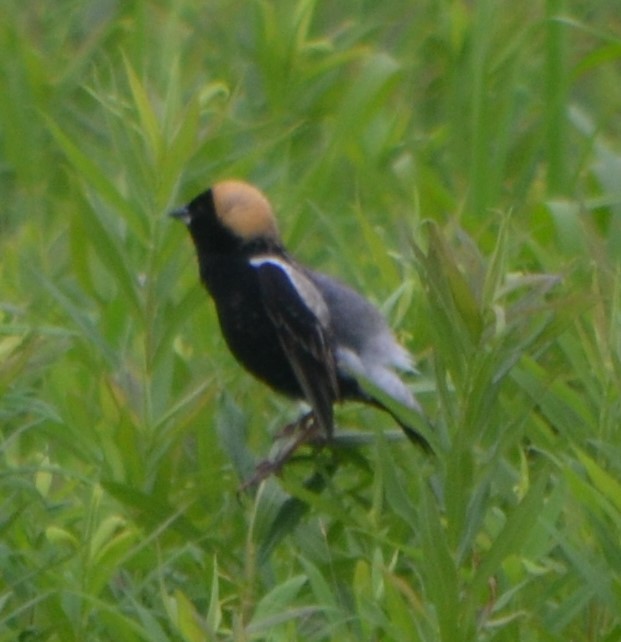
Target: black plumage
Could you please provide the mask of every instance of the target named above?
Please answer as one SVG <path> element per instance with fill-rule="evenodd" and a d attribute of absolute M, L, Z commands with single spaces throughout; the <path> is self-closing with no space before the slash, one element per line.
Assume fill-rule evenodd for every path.
<path fill-rule="evenodd" d="M 398 344 L 379 312 L 355 291 L 330 277 L 303 267 L 288 254 L 283 246 L 269 202 L 258 189 L 242 181 L 225 181 L 215 185 L 172 214 L 186 223 L 195 245 L 201 279 L 214 300 L 222 333 L 232 354 L 252 374 L 279 392 L 308 402 L 324 435 L 329 438 L 333 429 L 333 404 L 344 399 L 360 400 L 387 410 L 381 403 L 363 391 L 356 378 L 363 377 L 396 400 L 413 409 L 421 411 L 411 392 L 398 376 L 394 369 L 412 369 L 411 359 L 405 349 Z M 415 431 L 399 422 L 410 438 L 425 443 Z"/>

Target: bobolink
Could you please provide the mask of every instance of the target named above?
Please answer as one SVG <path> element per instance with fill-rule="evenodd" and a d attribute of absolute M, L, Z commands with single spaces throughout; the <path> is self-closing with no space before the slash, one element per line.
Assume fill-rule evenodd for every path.
<path fill-rule="evenodd" d="M 412 370 L 411 356 L 397 342 L 379 311 L 355 291 L 330 277 L 302 266 L 288 254 L 282 243 L 270 203 L 258 189 L 244 182 L 229 179 L 216 184 L 199 195 L 187 205 L 170 213 L 187 225 L 196 249 L 201 280 L 214 300 L 222 332 L 231 352 L 248 371 L 277 391 L 291 397 L 304 400 L 311 406 L 314 423 L 327 440 L 333 434 L 333 403 L 348 399 L 363 401 L 392 413 L 379 401 L 363 390 L 358 380 L 363 378 L 400 403 L 420 413 L 420 408 L 412 393 L 394 370 Z M 426 445 L 425 440 L 414 430 L 395 417 L 410 439 Z"/>

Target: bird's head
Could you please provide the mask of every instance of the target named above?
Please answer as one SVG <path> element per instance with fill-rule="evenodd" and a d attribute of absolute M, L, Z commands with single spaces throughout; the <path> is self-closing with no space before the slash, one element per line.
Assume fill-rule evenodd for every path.
<path fill-rule="evenodd" d="M 198 249 L 208 253 L 227 253 L 242 250 L 246 247 L 280 246 L 280 237 L 277 225 L 270 203 L 260 190 L 245 182 L 236 180 L 227 180 L 218 183 L 195 198 L 187 205 L 173 211 L 169 215 L 186 223 Z"/>

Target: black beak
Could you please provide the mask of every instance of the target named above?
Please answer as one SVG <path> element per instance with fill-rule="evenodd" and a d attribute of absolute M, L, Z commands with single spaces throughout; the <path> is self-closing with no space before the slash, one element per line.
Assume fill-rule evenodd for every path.
<path fill-rule="evenodd" d="M 190 223 L 191 219 L 189 208 L 186 206 L 182 206 L 168 213 L 170 217 L 177 219 L 185 223 L 186 225 Z"/>

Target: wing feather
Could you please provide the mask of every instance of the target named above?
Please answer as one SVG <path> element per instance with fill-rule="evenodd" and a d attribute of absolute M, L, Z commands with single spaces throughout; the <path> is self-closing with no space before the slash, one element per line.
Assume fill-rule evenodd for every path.
<path fill-rule="evenodd" d="M 277 257 L 257 257 L 251 261 L 257 272 L 266 310 L 276 330 L 279 341 L 307 401 L 310 405 L 322 430 L 329 436 L 333 430 L 333 403 L 340 397 L 334 353 L 331 345 L 329 312 L 321 293 L 299 268 Z"/>

